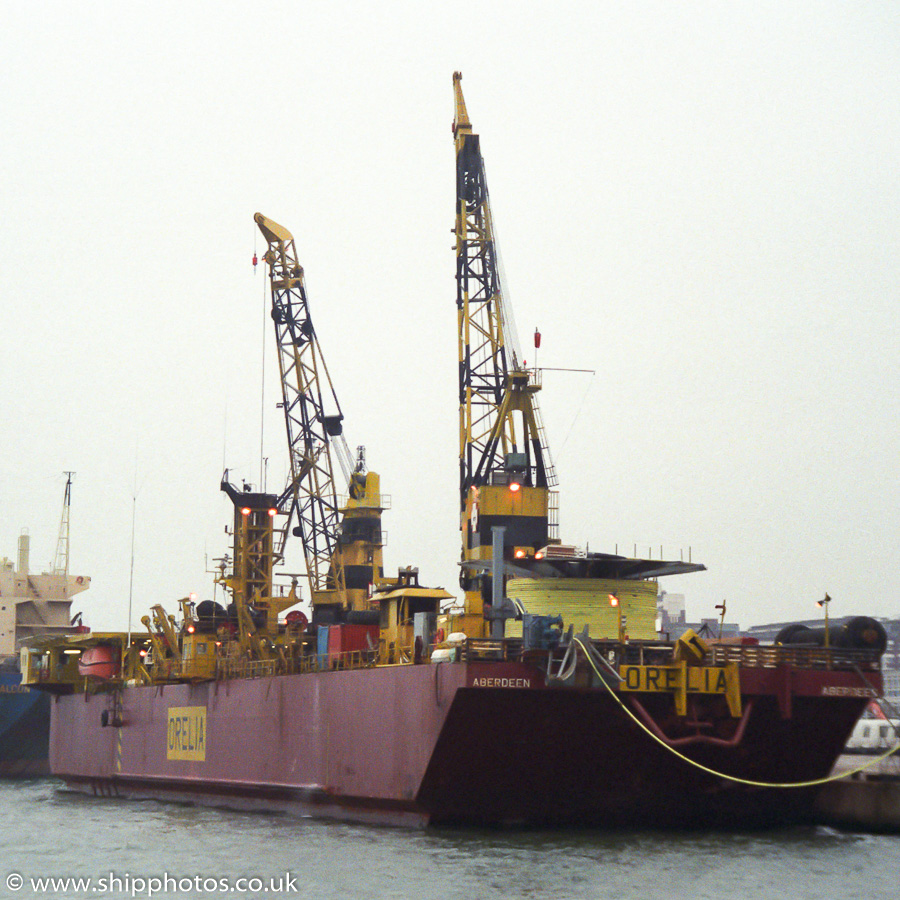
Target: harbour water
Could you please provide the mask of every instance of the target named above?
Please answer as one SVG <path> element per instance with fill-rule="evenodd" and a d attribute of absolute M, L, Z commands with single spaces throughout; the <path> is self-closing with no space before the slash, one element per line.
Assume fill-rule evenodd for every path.
<path fill-rule="evenodd" d="M 793 900 L 840 897 L 863 890 L 868 895 L 891 895 L 896 888 L 896 872 L 891 861 L 900 850 L 900 836 L 878 836 L 809 826 L 762 833 L 590 831 L 435 831 L 356 826 L 288 816 L 238 812 L 185 805 L 89 798 L 65 790 L 58 781 L 0 782 L 0 815 L 5 826 L 0 834 L 0 898 L 115 898 L 313 897 L 317 900 L 408 897 L 424 900 L 486 900 L 505 898 L 572 900 L 579 898 L 735 898 L 788 896 Z"/>

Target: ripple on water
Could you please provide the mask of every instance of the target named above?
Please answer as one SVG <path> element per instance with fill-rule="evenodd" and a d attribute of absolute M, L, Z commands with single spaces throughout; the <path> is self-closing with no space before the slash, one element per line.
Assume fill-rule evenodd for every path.
<path fill-rule="evenodd" d="M 280 814 L 238 812 L 180 804 L 93 798 L 64 790 L 55 780 L 0 782 L 0 814 L 9 826 L 0 833 L 0 855 L 9 870 L 29 875 L 82 875 L 96 878 L 110 872 L 147 876 L 280 876 L 288 872 L 297 879 L 298 893 L 321 900 L 392 896 L 402 890 L 421 900 L 484 900 L 489 897 L 573 900 L 580 898 L 682 897 L 746 900 L 750 896 L 787 895 L 793 900 L 836 896 L 865 884 L 867 893 L 894 891 L 895 875 L 890 866 L 873 866 L 873 860 L 893 858 L 900 848 L 900 837 L 853 834 L 826 828 L 800 828 L 748 833 L 709 832 L 412 830 L 344 824 Z M 212 896 L 179 892 L 178 897 Z"/>

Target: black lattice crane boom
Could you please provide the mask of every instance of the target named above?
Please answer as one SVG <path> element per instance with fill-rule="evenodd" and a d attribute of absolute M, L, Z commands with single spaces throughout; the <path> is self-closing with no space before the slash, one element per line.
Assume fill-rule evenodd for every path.
<path fill-rule="evenodd" d="M 297 259 L 293 236 L 287 229 L 257 212 L 254 218 L 268 245 L 264 258 L 268 265 L 272 302 L 271 313 L 275 327 L 282 396 L 291 467 L 289 483 L 277 502 L 278 509 L 287 512 L 287 523 L 278 532 L 274 550 L 275 560 L 281 560 L 289 531 L 302 538 L 315 616 L 317 608 L 332 607 L 337 619 L 347 610 L 368 608 L 368 588 L 381 574 L 381 514 L 383 507 L 378 475 L 365 470 L 363 456 L 350 474 L 346 498 L 339 496 L 332 456 L 346 469 L 352 457 L 343 434 L 343 416 L 310 315 L 303 270 Z"/>
<path fill-rule="evenodd" d="M 492 526 L 504 525 L 504 556 L 525 559 L 555 539 L 556 481 L 535 396 L 540 387 L 539 372 L 527 369 L 516 344 L 514 324 L 501 279 L 497 247 L 479 136 L 473 132 L 461 88 L 461 73 L 453 75 L 455 99 L 454 137 L 456 153 L 456 237 L 460 428 L 460 495 L 462 542 L 462 585 L 466 592 L 466 614 L 473 619 L 466 624 L 473 629 L 481 615 L 488 582 L 483 564 L 492 558 Z"/>
<path fill-rule="evenodd" d="M 297 259 L 293 237 L 287 229 L 258 213 L 253 217 L 269 245 L 264 259 L 268 265 L 272 302 L 271 313 L 275 327 L 284 416 L 290 454 L 290 481 L 278 504 L 279 509 L 288 509 L 288 520 L 275 547 L 276 557 L 283 555 L 284 542 L 295 515 L 303 545 L 313 597 L 331 593 L 340 594 L 344 589 L 343 571 L 339 559 L 334 561 L 335 539 L 340 518 L 332 463 L 331 438 L 342 436 L 342 413 L 324 363 L 309 311 L 303 270 Z M 330 407 L 327 413 L 322 391 L 323 383 L 330 392 Z"/>

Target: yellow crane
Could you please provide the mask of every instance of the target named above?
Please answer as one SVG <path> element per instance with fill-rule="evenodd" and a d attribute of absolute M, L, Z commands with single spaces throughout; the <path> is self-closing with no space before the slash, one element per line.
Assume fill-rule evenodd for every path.
<path fill-rule="evenodd" d="M 493 557 L 494 527 L 503 527 L 503 559 L 527 560 L 556 539 L 556 477 L 545 440 L 536 395 L 541 386 L 537 369 L 528 370 L 517 346 L 512 315 L 504 294 L 479 135 L 473 132 L 461 88 L 461 73 L 453 75 L 455 110 L 453 129 L 456 154 L 456 219 L 455 228 L 459 363 L 460 471 L 460 499 L 462 546 L 461 585 L 465 592 L 465 618 L 459 624 L 469 635 L 480 635 L 485 628 L 484 605 L 492 600 L 492 582 L 489 568 Z"/>
<path fill-rule="evenodd" d="M 517 342 L 512 314 L 501 278 L 497 246 L 479 135 L 473 131 L 463 95 L 459 71 L 453 74 L 455 109 L 453 132 L 456 155 L 456 217 L 455 226 L 459 364 L 461 584 L 465 591 L 464 611 L 453 624 L 471 637 L 503 637 L 506 615 L 546 617 L 549 621 L 562 614 L 567 622 L 590 626 L 593 637 L 656 637 L 656 580 L 658 576 L 702 570 L 702 565 L 675 560 L 633 558 L 584 550 L 559 542 L 557 484 L 536 399 L 541 386 L 540 370 L 527 368 Z M 506 634 L 522 631 L 517 621 Z"/>
<path fill-rule="evenodd" d="M 280 537 L 272 556 L 280 560 L 292 520 L 298 522 L 292 533 L 300 537 L 304 549 L 311 592 L 314 622 L 342 622 L 348 613 L 368 611 L 372 585 L 383 579 L 381 515 L 387 500 L 381 495 L 379 475 L 366 469 L 363 447 L 359 449 L 354 465 L 343 432 L 343 416 L 310 315 L 303 269 L 298 261 L 293 236 L 287 229 L 258 212 L 254 218 L 269 247 L 263 257 L 268 267 L 282 391 L 282 403 L 289 448 L 291 471 L 289 483 L 277 502 L 277 509 L 287 511 L 288 522 L 278 533 Z M 346 496 L 338 493 L 334 462 L 337 458 L 347 480 Z"/>

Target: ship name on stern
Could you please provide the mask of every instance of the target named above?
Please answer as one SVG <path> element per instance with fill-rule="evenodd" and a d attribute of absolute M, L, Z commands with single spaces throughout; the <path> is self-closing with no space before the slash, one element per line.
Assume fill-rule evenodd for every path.
<path fill-rule="evenodd" d="M 172 707 L 168 709 L 167 740 L 167 759 L 178 760 L 206 761 L 206 706 L 194 706 L 192 707 Z"/>
<path fill-rule="evenodd" d="M 475 677 L 472 683 L 473 687 L 513 688 L 531 688 L 531 680 L 527 678 L 482 677 Z"/>
<path fill-rule="evenodd" d="M 875 690 L 871 688 L 865 687 L 829 686 L 822 687 L 821 696 L 828 696 L 858 697 L 863 698 L 875 698 L 877 695 Z"/>

